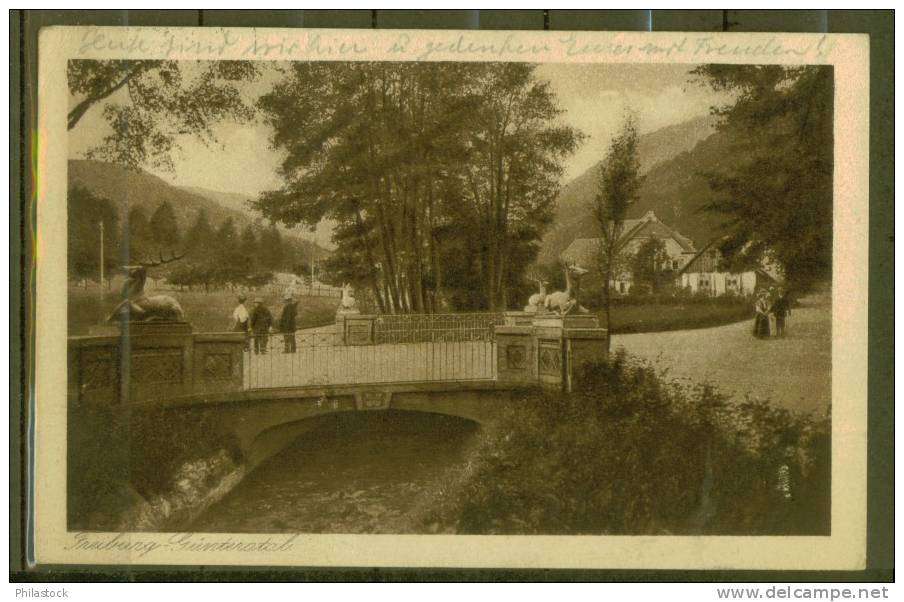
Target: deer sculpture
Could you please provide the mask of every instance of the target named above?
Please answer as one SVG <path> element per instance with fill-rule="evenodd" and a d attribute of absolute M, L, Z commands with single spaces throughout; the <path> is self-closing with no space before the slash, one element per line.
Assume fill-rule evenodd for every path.
<path fill-rule="evenodd" d="M 524 308 L 524 312 L 529 313 L 537 313 L 544 309 L 547 296 L 546 285 L 549 283 L 541 276 L 535 272 L 528 273 L 528 278 L 538 284 L 539 292 L 532 294 L 529 298 L 528 303 Z"/>
<path fill-rule="evenodd" d="M 148 269 L 173 262 L 182 259 L 184 255 L 172 255 L 169 259 L 164 259 L 161 252 L 158 261 L 146 262 L 141 262 L 137 265 L 121 266 L 127 276 L 122 289 L 122 300 L 108 317 L 107 322 L 120 321 L 183 321 L 184 313 L 179 303 L 172 296 L 166 295 L 147 296 L 144 291 Z"/>
<path fill-rule="evenodd" d="M 340 309 L 346 311 L 354 310 L 356 307 L 356 300 L 353 295 L 353 291 L 352 286 L 348 283 L 344 283 L 341 290 L 342 292 L 342 296 L 340 302 Z"/>
<path fill-rule="evenodd" d="M 553 292 L 545 297 L 545 310 L 557 312 L 560 316 L 564 316 L 577 307 L 581 313 L 587 313 L 588 310 L 578 304 L 577 293 L 579 289 L 580 281 L 581 277 L 589 271 L 578 266 L 573 262 L 563 261 L 566 286 L 564 291 Z"/>

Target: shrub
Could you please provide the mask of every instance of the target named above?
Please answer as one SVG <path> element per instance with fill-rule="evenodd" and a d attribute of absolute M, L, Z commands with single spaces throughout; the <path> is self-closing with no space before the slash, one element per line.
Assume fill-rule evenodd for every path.
<path fill-rule="evenodd" d="M 239 443 L 232 434 L 220 434 L 215 426 L 213 411 L 206 408 L 182 409 L 178 411 L 150 410 L 122 411 L 118 408 L 106 409 L 87 408 L 69 413 L 68 444 L 68 512 L 70 528 L 115 529 L 121 515 L 140 501 L 170 494 L 178 490 L 186 466 L 223 455 L 234 467 L 243 462 Z"/>
<path fill-rule="evenodd" d="M 522 393 L 508 403 L 501 421 L 484 433 L 467 466 L 444 480 L 424 520 L 426 525 L 443 525 L 457 533 L 570 534 L 755 534 L 828 533 L 829 512 L 829 422 L 793 413 L 753 399 L 734 404 L 709 385 L 685 386 L 667 381 L 650 367 L 619 352 L 608 363 L 585 366 L 582 390 L 566 395 L 537 389 Z"/>

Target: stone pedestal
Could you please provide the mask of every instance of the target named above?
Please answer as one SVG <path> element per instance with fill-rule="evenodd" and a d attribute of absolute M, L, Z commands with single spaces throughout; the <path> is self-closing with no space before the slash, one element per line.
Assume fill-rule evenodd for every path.
<path fill-rule="evenodd" d="M 497 347 L 497 369 L 498 381 L 503 382 L 527 385 L 536 383 L 536 364 L 535 345 L 532 326 L 528 325 L 504 325 L 495 327 L 495 335 Z"/>
<path fill-rule="evenodd" d="M 503 315 L 505 326 L 531 326 L 532 321 L 536 314 L 522 311 L 506 311 Z"/>
<path fill-rule="evenodd" d="M 368 314 L 362 314 L 357 310 L 337 311 L 337 321 L 338 331 L 342 333 L 342 340 L 345 345 L 370 345 L 374 344 L 374 326 L 376 319 L 376 315 Z"/>
<path fill-rule="evenodd" d="M 584 363 L 606 359 L 608 330 L 599 327 L 598 317 L 590 314 L 569 315 L 564 317 L 553 314 L 533 315 L 516 312 L 506 313 L 506 325 L 496 327 L 497 354 L 497 373 L 500 382 L 525 385 L 536 384 L 572 391 L 579 385 L 580 371 Z M 523 323 L 526 315 L 530 318 L 529 325 Z"/>

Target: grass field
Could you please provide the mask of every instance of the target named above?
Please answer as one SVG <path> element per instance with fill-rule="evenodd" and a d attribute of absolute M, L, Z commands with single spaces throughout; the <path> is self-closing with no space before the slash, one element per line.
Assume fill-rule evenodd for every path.
<path fill-rule="evenodd" d="M 156 291 L 150 294 L 169 294 L 177 299 L 184 310 L 186 320 L 191 323 L 196 332 L 219 332 L 232 330 L 232 313 L 236 304 L 235 293 L 228 291 L 205 292 L 201 291 Z M 86 290 L 71 286 L 68 293 L 68 332 L 70 336 L 87 335 L 89 327 L 100 324 L 120 301 L 119 291 L 108 292 L 101 307 L 96 287 Z M 298 297 L 298 308 L 297 327 L 301 329 L 333 323 L 339 299 L 324 297 Z M 249 300 L 261 296 L 277 321 L 282 303 L 279 293 L 264 294 L 248 293 Z M 250 312 L 252 303 L 245 303 Z"/>
<path fill-rule="evenodd" d="M 619 334 L 668 331 L 712 327 L 748 319 L 753 316 L 752 304 L 742 301 L 729 303 L 722 300 L 694 300 L 684 303 L 679 302 L 617 303 L 612 308 L 612 333 Z M 236 302 L 235 293 L 228 291 L 205 292 L 201 291 L 155 291 L 150 294 L 168 294 L 174 296 L 182 306 L 187 320 L 192 324 L 196 332 L 217 332 L 231 329 L 231 316 Z M 120 298 L 117 290 L 107 292 L 102 308 L 95 288 L 70 287 L 68 295 L 68 332 L 69 336 L 86 335 L 90 326 L 100 324 L 119 302 Z M 324 297 L 299 297 L 297 328 L 301 329 L 333 323 L 339 299 Z M 282 303 L 279 293 L 259 293 L 277 320 Z M 605 315 L 599 310 L 601 326 L 605 326 Z M 258 295 L 249 293 L 249 300 Z M 251 302 L 246 305 L 250 312 Z"/>
<path fill-rule="evenodd" d="M 610 331 L 615 334 L 670 331 L 712 327 L 745 320 L 753 316 L 752 303 L 708 303 L 695 302 L 684 304 L 670 303 L 666 304 L 654 303 L 644 304 L 618 305 L 612 306 L 612 323 Z M 601 325 L 605 326 L 605 313 L 599 312 Z"/>

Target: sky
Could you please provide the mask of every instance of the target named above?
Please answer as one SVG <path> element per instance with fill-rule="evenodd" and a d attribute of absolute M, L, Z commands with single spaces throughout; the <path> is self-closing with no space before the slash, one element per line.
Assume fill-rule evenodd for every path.
<path fill-rule="evenodd" d="M 612 136 L 618 131 L 628 106 L 637 114 L 640 133 L 645 133 L 708 114 L 710 106 L 725 100 L 701 85 L 688 82 L 693 65 L 605 64 L 543 64 L 536 69 L 537 76 L 550 82 L 563 110 L 562 121 L 582 131 L 587 137 L 581 147 L 566 161 L 563 184 L 578 176 L 604 156 Z M 277 171 L 281 156 L 270 148 L 268 127 L 260 122 L 248 125 L 222 124 L 215 128 L 220 144 L 209 147 L 188 135 L 179 140 L 180 150 L 174 157 L 175 173 L 151 171 L 166 181 L 179 186 L 193 186 L 254 196 L 263 191 L 281 187 Z M 97 144 L 109 130 L 102 118 L 102 107 L 95 105 L 69 134 L 69 158 L 83 158 L 90 147 Z M 115 95 L 110 100 L 123 101 Z"/>

